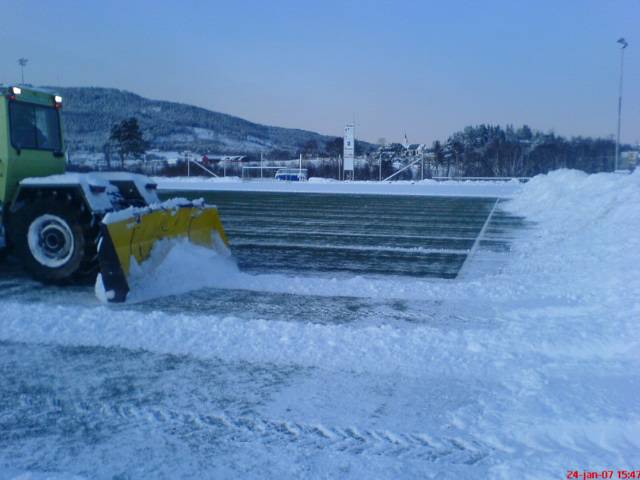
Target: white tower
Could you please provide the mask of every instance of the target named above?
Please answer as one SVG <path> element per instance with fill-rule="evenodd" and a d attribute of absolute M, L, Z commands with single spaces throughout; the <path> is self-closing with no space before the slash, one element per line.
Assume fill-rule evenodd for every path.
<path fill-rule="evenodd" d="M 343 170 L 345 173 L 345 179 L 346 177 L 346 172 L 351 172 L 350 175 L 353 179 L 354 163 L 355 141 L 354 135 L 355 125 L 353 124 L 346 124 L 344 132 L 343 160 Z"/>

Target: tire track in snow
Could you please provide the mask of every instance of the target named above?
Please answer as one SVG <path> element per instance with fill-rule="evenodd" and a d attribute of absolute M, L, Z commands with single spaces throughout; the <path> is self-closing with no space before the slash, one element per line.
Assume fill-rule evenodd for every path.
<path fill-rule="evenodd" d="M 147 426 L 153 429 L 165 429 L 175 435 L 184 426 L 190 437 L 202 433 L 212 433 L 232 438 L 232 441 L 258 441 L 262 443 L 292 444 L 298 447 L 322 449 L 331 449 L 356 455 L 379 455 L 399 458 L 418 459 L 435 462 L 445 458 L 447 462 L 471 465 L 489 457 L 494 449 L 476 438 L 463 438 L 459 436 L 435 437 L 424 432 L 397 432 L 379 429 L 363 429 L 353 426 L 330 426 L 319 423 L 308 423 L 277 419 L 268 419 L 245 415 L 238 416 L 224 412 L 216 412 L 205 414 L 176 410 L 160 406 L 139 406 L 131 403 L 117 404 L 106 402 L 94 403 L 64 400 L 54 397 L 35 399 L 23 395 L 19 402 L 19 409 L 38 409 L 38 414 L 44 417 L 50 415 L 57 418 L 56 424 L 60 426 L 68 419 L 74 422 L 83 421 L 90 429 L 109 428 L 122 432 L 123 422 L 134 428 Z"/>

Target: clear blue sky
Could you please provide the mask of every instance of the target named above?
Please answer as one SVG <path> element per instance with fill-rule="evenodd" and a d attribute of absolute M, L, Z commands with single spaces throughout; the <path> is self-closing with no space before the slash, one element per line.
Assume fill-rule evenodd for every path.
<path fill-rule="evenodd" d="M 3 25 L 0 29 L 0 82 L 14 82 L 20 78 L 16 58 L 27 57 L 26 81 L 35 84 L 117 87 L 149 97 L 190 103 L 267 124 L 308 129 L 339 136 L 345 122 L 356 116 L 357 136 L 373 142 L 383 136 L 389 141 L 400 141 L 405 130 L 411 142 L 432 142 L 472 123 L 522 124 L 567 135 L 612 135 L 615 130 L 619 59 L 616 41 L 622 35 L 631 43 L 625 54 L 625 87 L 622 140 L 635 143 L 640 135 L 640 0 L 540 0 L 363 2 L 347 1 L 139 1 L 1 1 Z"/>

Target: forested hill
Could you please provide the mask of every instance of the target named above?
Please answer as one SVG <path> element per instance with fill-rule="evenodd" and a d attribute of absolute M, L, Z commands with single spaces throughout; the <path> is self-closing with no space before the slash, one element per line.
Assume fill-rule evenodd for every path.
<path fill-rule="evenodd" d="M 204 152 L 231 153 L 249 153 L 282 151 L 293 155 L 307 145 L 316 143 L 319 150 L 324 150 L 327 143 L 335 138 L 308 131 L 260 125 L 240 118 L 194 106 L 174 102 L 151 100 L 127 91 L 107 88 L 85 87 L 44 87 L 62 95 L 64 100 L 63 115 L 67 143 L 72 150 L 100 151 L 107 140 L 112 126 L 126 118 L 137 117 L 145 137 L 151 147 L 166 150 L 192 150 Z"/>

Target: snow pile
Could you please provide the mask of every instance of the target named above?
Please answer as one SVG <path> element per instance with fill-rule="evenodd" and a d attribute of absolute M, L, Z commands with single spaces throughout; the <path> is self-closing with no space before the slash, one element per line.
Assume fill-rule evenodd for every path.
<path fill-rule="evenodd" d="M 217 234 L 213 234 L 218 238 L 214 239 L 215 249 L 193 244 L 187 238 L 171 239 L 164 239 L 156 242 L 148 259 L 139 265 L 132 256 L 128 281 L 130 291 L 127 296 L 127 303 L 134 303 L 171 295 L 177 295 L 204 288 L 219 286 L 220 281 L 230 277 L 237 277 L 241 275 L 236 264 L 229 251 Z M 106 304 L 112 296 L 112 292 L 106 292 L 100 275 L 98 275 L 95 288 L 96 298 Z"/>
<path fill-rule="evenodd" d="M 630 175 L 604 174 L 589 175 L 575 170 L 559 170 L 546 175 L 539 175 L 524 186 L 522 192 L 505 206 L 513 212 L 537 223 L 534 230 L 515 243 L 510 273 L 521 276 L 531 283 L 544 284 L 547 292 L 594 299 L 614 305 L 627 301 L 633 301 L 640 286 L 640 221 L 640 169 Z"/>
<path fill-rule="evenodd" d="M 164 240 L 157 242 L 148 260 L 139 265 L 132 263 L 129 279 L 130 292 L 126 301 L 137 302 L 169 295 L 176 295 L 214 285 L 218 279 L 237 275 L 239 271 L 235 262 L 226 251 L 219 249 L 212 249 L 193 244 L 186 239 Z"/>
<path fill-rule="evenodd" d="M 510 261 L 501 275 L 492 278 L 494 300 L 505 301 L 500 291 L 509 293 L 511 300 L 501 314 L 506 321 L 505 328 L 514 338 L 522 338 L 521 348 L 536 350 L 555 359 L 570 355 L 574 359 L 581 359 L 592 373 L 603 370 L 602 360 L 607 359 L 621 366 L 638 361 L 640 305 L 637 293 L 640 287 L 640 170 L 631 175 L 604 174 L 588 175 L 578 171 L 561 170 L 538 176 L 526 185 L 519 196 L 506 204 L 506 208 L 535 222 L 534 226 L 513 243 Z"/>

